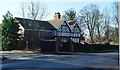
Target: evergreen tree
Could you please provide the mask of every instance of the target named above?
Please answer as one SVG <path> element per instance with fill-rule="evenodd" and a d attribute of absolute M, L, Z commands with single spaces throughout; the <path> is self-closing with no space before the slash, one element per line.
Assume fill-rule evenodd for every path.
<path fill-rule="evenodd" d="M 8 11 L 6 14 L 6 15 L 3 16 L 4 18 L 2 22 L 2 50 L 11 50 L 15 48 L 16 46 L 17 48 L 17 37 L 18 39 L 17 33 L 19 29 L 19 23 L 14 19 L 12 14 Z"/>
<path fill-rule="evenodd" d="M 66 10 L 64 16 L 63 14 L 63 18 L 65 18 L 67 20 L 74 20 L 76 17 L 76 12 L 73 8 L 69 8 L 71 9 Z"/>

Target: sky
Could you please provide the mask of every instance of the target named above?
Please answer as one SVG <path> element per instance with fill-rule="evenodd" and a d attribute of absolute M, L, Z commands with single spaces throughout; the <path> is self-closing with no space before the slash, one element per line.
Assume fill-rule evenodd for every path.
<path fill-rule="evenodd" d="M 85 6 L 90 4 L 93 3 L 99 5 L 101 10 L 104 10 L 104 8 L 109 8 L 111 11 L 112 9 L 113 2 L 115 2 L 115 0 L 58 0 L 60 1 L 56 0 L 41 0 L 37 1 L 40 2 L 44 3 L 47 8 L 48 11 L 46 11 L 50 14 L 47 16 L 45 16 L 47 17 L 42 20 L 49 20 L 55 18 L 53 17 L 55 12 L 60 12 L 61 14 L 62 16 L 64 12 L 64 11 L 68 9 L 73 8 L 78 12 Z M 22 17 L 20 13 L 20 8 L 21 10 L 20 5 L 21 7 L 21 2 L 26 2 L 26 3 L 30 1 L 31 0 L 1 0 L 0 3 L 0 23 L 1 23 L 3 19 L 3 15 L 5 15 L 7 11 L 10 11 L 13 15 L 15 17 Z"/>

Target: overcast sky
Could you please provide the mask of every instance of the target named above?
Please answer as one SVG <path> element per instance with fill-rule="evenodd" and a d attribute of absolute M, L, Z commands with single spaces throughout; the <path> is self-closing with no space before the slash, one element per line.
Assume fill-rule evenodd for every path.
<path fill-rule="evenodd" d="M 61 1 L 55 0 L 42 0 L 38 2 L 45 2 L 43 3 L 47 6 L 49 14 L 45 19 L 42 20 L 48 20 L 53 19 L 54 13 L 56 12 L 60 12 L 61 14 L 62 15 L 64 11 L 70 8 L 73 8 L 78 12 L 85 6 L 92 3 L 99 5 L 101 10 L 104 10 L 104 8 L 108 8 L 112 10 L 113 1 L 114 2 L 116 1 L 114 0 L 69 0 L 71 1 L 67 0 L 59 0 Z M 26 2 L 26 3 L 30 1 L 31 0 L 1 0 L 0 3 L 0 23 L 1 23 L 3 19 L 3 14 L 4 16 L 6 12 L 9 11 L 13 14 L 14 17 L 22 17 L 20 13 L 20 6 L 21 2 Z"/>

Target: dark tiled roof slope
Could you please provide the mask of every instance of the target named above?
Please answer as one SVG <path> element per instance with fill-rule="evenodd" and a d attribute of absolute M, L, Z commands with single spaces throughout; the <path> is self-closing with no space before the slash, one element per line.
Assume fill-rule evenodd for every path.
<path fill-rule="evenodd" d="M 32 20 L 33 19 L 27 19 L 23 18 L 25 19 L 16 17 L 14 18 L 26 29 L 33 29 L 32 22 L 33 24 L 33 21 L 36 23 L 36 27 L 34 28 L 39 29 L 43 29 L 43 28 L 48 30 L 52 30 L 56 28 L 47 21 L 34 20 L 36 21 Z"/>
<path fill-rule="evenodd" d="M 72 20 L 69 20 L 68 23 L 70 25 L 74 25 L 76 21 Z"/>

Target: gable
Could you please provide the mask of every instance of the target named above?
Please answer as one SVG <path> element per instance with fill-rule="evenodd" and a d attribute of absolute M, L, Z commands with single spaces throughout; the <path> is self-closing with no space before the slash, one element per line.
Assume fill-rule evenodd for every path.
<path fill-rule="evenodd" d="M 64 23 L 63 21 L 59 27 L 58 26 L 58 31 L 65 32 L 70 32 L 71 30 L 69 26 L 65 20 Z"/>
<path fill-rule="evenodd" d="M 16 33 L 20 34 L 24 34 L 24 30 L 25 31 L 22 25 L 19 23 L 19 31 Z"/>
<path fill-rule="evenodd" d="M 62 22 L 63 24 L 64 20 L 65 19 L 57 19 L 53 20 L 48 20 L 48 22 L 52 25 L 57 29 L 58 29 Z"/>
<path fill-rule="evenodd" d="M 73 26 L 72 31 L 75 32 L 81 32 L 81 30 L 78 24 L 77 23 Z"/>

